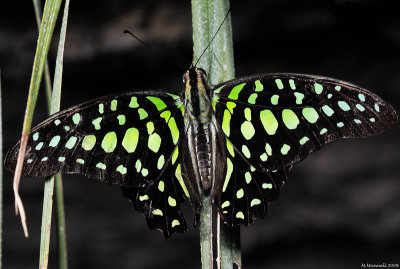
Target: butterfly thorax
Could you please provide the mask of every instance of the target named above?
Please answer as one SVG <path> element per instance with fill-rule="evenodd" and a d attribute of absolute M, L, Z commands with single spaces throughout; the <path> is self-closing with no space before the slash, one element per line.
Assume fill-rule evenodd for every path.
<path fill-rule="evenodd" d="M 191 68 L 185 73 L 183 78 L 185 87 L 185 123 L 187 130 L 187 137 L 192 164 L 197 172 L 196 179 L 198 187 L 202 187 L 206 192 L 211 187 L 212 183 L 214 162 L 213 159 L 213 140 L 215 136 L 215 129 L 211 123 L 214 116 L 210 100 L 210 90 L 206 82 L 206 76 L 204 70 L 197 68 Z"/>

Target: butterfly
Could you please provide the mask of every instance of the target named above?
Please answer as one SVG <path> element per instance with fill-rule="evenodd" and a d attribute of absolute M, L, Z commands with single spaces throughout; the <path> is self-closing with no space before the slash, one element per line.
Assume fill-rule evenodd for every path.
<path fill-rule="evenodd" d="M 392 106 L 373 93 L 347 82 L 320 76 L 284 73 L 254 75 L 231 80 L 212 87 L 208 85 L 206 73 L 203 69 L 193 66 L 183 74 L 183 89 L 181 95 L 157 91 L 136 91 L 102 97 L 70 108 L 53 115 L 32 129 L 29 139 L 22 174 L 31 177 L 45 177 L 60 172 L 70 174 L 81 174 L 108 184 L 120 186 L 123 194 L 132 202 L 135 209 L 145 215 L 149 228 L 161 230 L 167 239 L 177 232 L 185 232 L 188 227 L 180 206 L 188 200 L 196 213 L 201 209 L 201 194 L 210 195 L 224 223 L 230 226 L 247 225 L 265 216 L 270 202 L 277 199 L 281 188 L 287 180 L 289 172 L 293 165 L 326 144 L 343 138 L 366 137 L 380 134 L 395 124 L 397 116 Z M 5 165 L 11 172 L 15 170 L 19 147 L 18 143 L 7 153 Z"/>

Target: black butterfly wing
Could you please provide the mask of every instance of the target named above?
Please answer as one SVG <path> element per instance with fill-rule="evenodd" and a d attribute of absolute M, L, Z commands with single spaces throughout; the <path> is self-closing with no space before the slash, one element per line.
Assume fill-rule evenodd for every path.
<path fill-rule="evenodd" d="M 113 96 L 107 96 L 90 101 L 57 113 L 34 128 L 29 137 L 23 169 L 23 176 L 45 177 L 59 172 L 66 173 L 77 173 L 103 182 L 122 186 L 124 195 L 132 201 L 136 209 L 145 214 L 150 227 L 161 229 L 167 238 L 175 232 L 186 232 L 186 223 L 179 206 L 182 201 L 190 196 L 191 188 L 185 184 L 180 168 L 180 159 L 178 147 L 179 141 L 183 136 L 183 119 L 180 100 L 178 96 L 161 92 L 151 91 L 142 91 Z M 6 158 L 5 167 L 14 172 L 19 148 L 18 142 L 9 152 Z"/>
<path fill-rule="evenodd" d="M 391 127 L 397 120 L 397 116 L 394 110 L 389 104 L 373 93 L 349 83 L 324 77 L 294 74 L 267 74 L 241 78 L 218 85 L 214 88 L 214 97 L 216 117 L 224 133 L 231 143 L 236 154 L 232 164 L 236 180 L 228 179 L 225 183 L 227 187 L 220 192 L 220 197 L 215 198 L 227 224 L 247 223 L 260 216 L 258 206 L 266 206 L 266 203 L 276 198 L 280 187 L 287 178 L 287 172 L 292 165 L 328 143 L 342 138 L 365 137 L 379 134 Z M 256 189 L 248 187 L 248 195 L 236 187 L 229 191 L 227 186 L 245 182 L 252 168 L 261 182 L 257 185 L 262 185 L 265 180 L 271 179 L 272 185 L 270 190 L 276 194 L 265 198 L 263 203 L 261 194 L 251 196 L 250 191 Z M 236 207 L 223 207 L 225 201 L 231 203 L 235 200 Z M 241 213 L 243 208 L 247 208 L 248 216 L 243 217 Z M 226 214 L 235 216 L 227 219 Z"/>

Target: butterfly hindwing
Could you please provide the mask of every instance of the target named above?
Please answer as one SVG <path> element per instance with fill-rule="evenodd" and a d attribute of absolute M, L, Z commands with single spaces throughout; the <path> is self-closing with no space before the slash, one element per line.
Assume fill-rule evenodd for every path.
<path fill-rule="evenodd" d="M 240 151 L 227 139 L 226 143 L 228 154 L 226 162 L 227 164 L 226 176 L 222 186 L 216 190 L 214 198 L 215 204 L 219 209 L 222 218 L 225 223 L 231 226 L 241 224 L 247 225 L 253 223 L 255 219 L 263 218 L 267 212 L 269 202 L 278 198 L 281 186 L 286 182 L 288 173 L 291 167 L 278 170 L 266 170 L 264 171 L 257 169 L 249 163 Z"/>
<path fill-rule="evenodd" d="M 178 153 L 178 144 L 183 135 L 183 118 L 181 109 L 179 108 L 180 100 L 178 96 L 161 92 L 149 91 L 143 91 L 99 98 L 57 113 L 34 128 L 29 137 L 23 169 L 23 176 L 45 177 L 59 172 L 81 174 L 94 179 L 111 184 L 119 185 L 125 188 L 123 192 L 133 203 L 136 209 L 145 215 L 151 227 L 161 229 L 167 238 L 176 231 L 182 232 L 186 231 L 186 224 L 179 207 L 180 203 L 187 197 L 188 191 L 180 171 L 180 157 Z M 19 148 L 19 142 L 9 151 L 5 166 L 14 172 Z"/>

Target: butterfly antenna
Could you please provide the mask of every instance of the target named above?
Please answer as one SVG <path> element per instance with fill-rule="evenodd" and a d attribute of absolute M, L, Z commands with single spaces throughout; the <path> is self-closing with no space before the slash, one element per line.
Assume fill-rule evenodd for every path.
<path fill-rule="evenodd" d="M 138 41 L 144 46 L 152 52 L 156 54 L 157 56 L 163 60 L 173 64 L 178 67 L 182 70 L 185 71 L 185 68 L 179 63 L 171 59 L 160 53 L 154 49 L 148 44 L 136 36 L 128 30 L 124 30 L 123 33 L 131 35 L 132 37 Z"/>
<path fill-rule="evenodd" d="M 231 9 L 230 6 L 222 22 L 215 33 L 213 37 L 201 54 L 200 56 L 194 65 L 196 67 L 198 63 L 206 51 L 210 46 L 219 32 L 222 26 L 226 20 L 230 12 Z"/>

